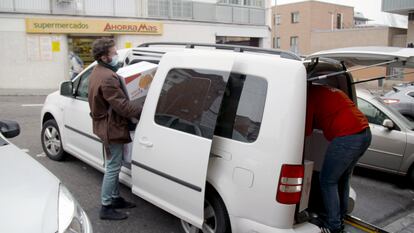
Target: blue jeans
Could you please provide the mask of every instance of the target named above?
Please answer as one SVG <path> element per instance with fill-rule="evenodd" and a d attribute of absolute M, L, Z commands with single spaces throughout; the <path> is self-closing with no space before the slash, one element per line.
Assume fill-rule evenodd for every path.
<path fill-rule="evenodd" d="M 371 141 L 371 133 L 369 127 L 359 133 L 347 136 L 334 138 L 328 147 L 320 174 L 320 181 L 321 191 L 326 213 L 323 219 L 326 227 L 333 231 L 341 229 L 343 222 L 343 220 L 347 212 L 349 193 L 350 188 L 349 183 L 353 170 L 359 158 L 362 156 L 369 146 Z"/>
<path fill-rule="evenodd" d="M 102 205 L 110 205 L 113 198 L 119 197 L 119 174 L 121 170 L 122 163 L 123 157 L 123 144 L 110 144 L 106 146 L 105 145 L 107 154 L 106 158 L 105 169 L 105 173 L 103 178 L 103 182 L 101 192 L 101 199 Z"/>

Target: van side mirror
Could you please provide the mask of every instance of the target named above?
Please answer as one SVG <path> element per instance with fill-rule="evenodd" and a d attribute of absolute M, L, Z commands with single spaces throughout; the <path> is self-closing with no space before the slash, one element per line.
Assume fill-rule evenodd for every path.
<path fill-rule="evenodd" d="M 60 95 L 69 97 L 73 97 L 73 86 L 72 81 L 65 81 L 61 83 L 60 88 Z"/>
<path fill-rule="evenodd" d="M 392 130 L 394 127 L 394 123 L 389 119 L 385 119 L 382 124 L 382 126 L 383 126 L 389 129 L 390 130 Z"/>
<path fill-rule="evenodd" d="M 12 138 L 18 136 L 20 133 L 20 127 L 18 123 L 14 121 L 5 120 L 1 120 L 3 121 L 0 121 L 0 132 L 7 138 Z"/>

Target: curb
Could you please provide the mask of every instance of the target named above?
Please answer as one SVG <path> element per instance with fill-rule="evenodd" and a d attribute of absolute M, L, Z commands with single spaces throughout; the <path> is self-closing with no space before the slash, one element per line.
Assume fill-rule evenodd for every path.
<path fill-rule="evenodd" d="M 0 96 L 40 96 L 47 95 L 59 89 L 12 89 L 0 88 Z"/>
<path fill-rule="evenodd" d="M 400 219 L 399 219 L 392 223 L 382 228 L 385 230 L 389 232 L 398 233 L 396 232 L 407 233 L 414 233 L 414 213 L 412 213 Z"/>

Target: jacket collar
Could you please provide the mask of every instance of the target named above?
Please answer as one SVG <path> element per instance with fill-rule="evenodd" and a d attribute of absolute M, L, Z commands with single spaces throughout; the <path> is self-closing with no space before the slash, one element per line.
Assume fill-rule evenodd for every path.
<path fill-rule="evenodd" d="M 97 62 L 104 67 L 111 70 L 116 73 L 117 72 L 119 68 L 118 65 L 116 66 L 115 67 L 108 64 L 102 61 L 98 60 Z"/>

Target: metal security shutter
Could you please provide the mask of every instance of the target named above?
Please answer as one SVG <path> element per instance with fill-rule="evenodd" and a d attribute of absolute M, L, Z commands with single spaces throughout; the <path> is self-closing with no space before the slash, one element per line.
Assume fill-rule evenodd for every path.
<path fill-rule="evenodd" d="M 50 13 L 51 9 L 50 8 L 50 1 L 48 0 L 33 0 L 29 1 L 25 0 L 15 0 L 15 9 L 17 12 L 21 12 L 40 13 Z"/>
<path fill-rule="evenodd" d="M 265 10 L 261 9 L 250 9 L 250 18 L 249 22 L 250 24 L 259 25 L 264 25 L 265 23 Z"/>
<path fill-rule="evenodd" d="M 62 2 L 58 1 L 54 0 L 56 1 L 52 1 L 52 14 L 67 14 L 71 15 L 78 14 L 84 14 L 82 4 L 77 2 L 78 1 Z"/>
<path fill-rule="evenodd" d="M 116 16 L 133 17 L 137 16 L 136 13 L 136 9 L 137 9 L 136 5 L 137 1 L 133 0 L 116 0 L 115 2 L 114 0 L 115 10 L 115 14 Z"/>
<path fill-rule="evenodd" d="M 234 7 L 233 10 L 233 22 L 236 23 L 248 24 L 249 22 L 249 9 L 247 8 L 238 7 Z"/>
<path fill-rule="evenodd" d="M 1 0 L 0 3 L 0 10 L 3 11 L 11 12 L 14 11 L 13 6 L 13 0 Z"/>
<path fill-rule="evenodd" d="M 87 0 L 89 1 L 84 1 L 85 7 L 85 14 L 88 15 L 110 16 L 112 16 L 114 15 L 114 4 L 113 0 Z"/>
<path fill-rule="evenodd" d="M 216 5 L 211 4 L 207 3 L 198 2 L 194 2 L 194 20 L 201 21 L 215 21 L 216 19 L 215 17 Z"/>

